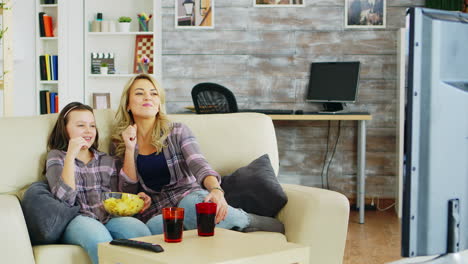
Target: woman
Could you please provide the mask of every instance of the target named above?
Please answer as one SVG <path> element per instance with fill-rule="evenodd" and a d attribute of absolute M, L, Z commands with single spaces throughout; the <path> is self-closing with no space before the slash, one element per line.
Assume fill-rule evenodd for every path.
<path fill-rule="evenodd" d="M 74 101 L 63 108 L 49 137 L 48 144 L 48 151 L 46 166 L 46 175 L 51 191 L 56 197 L 72 206 L 76 204 L 80 205 L 80 214 L 70 221 L 65 230 L 63 236 L 64 243 L 82 246 L 87 252 L 94 264 L 98 264 L 97 244 L 104 242 L 108 242 L 115 238 L 131 238 L 151 235 L 150 231 L 146 225 L 136 218 L 130 217 L 123 217 L 113 218 L 102 208 L 101 196 L 102 192 L 118 191 L 118 185 L 126 181 L 126 176 L 122 174 L 118 167 L 119 161 L 105 153 L 98 151 L 98 133 L 92 108 Z"/>
<path fill-rule="evenodd" d="M 220 175 L 213 170 L 199 150 L 199 146 L 189 128 L 182 123 L 172 123 L 168 118 L 165 112 L 165 96 L 163 90 L 151 75 L 141 74 L 130 80 L 124 89 L 116 116 L 117 125 L 113 137 L 115 154 L 124 159 L 124 171 L 134 183 L 123 186 L 125 192 L 137 193 L 140 189 L 150 196 L 146 199 L 152 201 L 149 209 L 137 216 L 145 222 L 153 234 L 162 234 L 162 219 L 161 212 L 162 208 L 178 206 L 185 209 L 184 229 L 196 229 L 195 203 L 211 201 L 217 204 L 216 222 L 218 227 L 243 231 L 268 231 L 284 233 L 284 225 L 275 219 L 247 213 L 240 209 L 233 208 L 228 205 L 224 197 L 224 192 L 220 186 Z"/>

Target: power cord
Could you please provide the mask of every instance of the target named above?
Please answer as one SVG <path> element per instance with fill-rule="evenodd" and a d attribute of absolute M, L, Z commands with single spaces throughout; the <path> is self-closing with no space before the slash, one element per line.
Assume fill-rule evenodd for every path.
<path fill-rule="evenodd" d="M 341 125 L 341 120 L 339 120 L 338 123 L 338 128 L 335 145 L 334 146 L 332 154 L 327 167 L 326 174 L 327 189 L 329 189 L 329 175 L 328 177 L 329 168 L 333 160 L 334 156 L 336 152 L 337 145 L 340 137 Z"/>
<path fill-rule="evenodd" d="M 396 202 L 395 202 L 387 207 L 382 209 L 380 208 L 379 207 L 379 200 L 381 199 L 377 198 L 377 203 L 376 207 L 378 211 L 385 211 L 391 208 L 396 205 Z"/>
<path fill-rule="evenodd" d="M 328 122 L 327 137 L 326 150 L 322 166 L 321 174 L 321 178 L 322 188 L 324 188 L 324 177 L 323 175 L 325 166 L 327 159 L 329 147 L 329 142 L 330 130 L 331 122 L 329 119 Z"/>

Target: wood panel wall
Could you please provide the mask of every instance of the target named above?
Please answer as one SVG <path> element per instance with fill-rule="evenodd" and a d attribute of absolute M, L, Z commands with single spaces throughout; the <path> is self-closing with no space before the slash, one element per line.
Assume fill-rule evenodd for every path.
<path fill-rule="evenodd" d="M 167 107 L 169 112 L 181 112 L 184 106 L 192 105 L 190 93 L 193 86 L 201 82 L 216 82 L 229 88 L 235 94 L 240 108 L 265 108 L 318 110 L 321 105 L 308 103 L 304 101 L 310 62 L 361 60 L 360 88 L 357 103 L 348 107 L 353 110 L 367 110 L 373 114 L 373 120 L 367 123 L 367 197 L 395 198 L 396 168 L 395 146 L 396 132 L 396 55 L 397 30 L 405 25 L 405 13 L 407 6 L 424 6 L 424 0 L 387 0 L 387 25 L 385 29 L 344 29 L 344 0 L 306 0 L 306 7 L 253 8 L 252 0 L 215 0 L 215 29 L 176 30 L 174 26 L 174 0 L 163 0 L 163 84 L 167 92 Z M 328 125 L 327 121 L 293 122 L 275 121 L 280 157 L 280 182 L 322 187 L 321 173 L 326 150 Z M 341 122 L 341 133 L 333 160 L 329 167 L 328 180 L 330 189 L 339 191 L 349 197 L 355 197 L 356 175 L 356 123 L 351 121 Z M 339 123 L 335 121 L 330 124 L 330 152 L 335 142 Z"/>

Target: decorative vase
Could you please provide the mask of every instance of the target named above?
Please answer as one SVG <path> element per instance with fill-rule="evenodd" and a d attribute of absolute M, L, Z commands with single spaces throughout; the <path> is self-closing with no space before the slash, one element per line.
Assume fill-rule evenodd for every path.
<path fill-rule="evenodd" d="M 119 32 L 129 32 L 130 30 L 130 22 L 119 22 Z"/>
<path fill-rule="evenodd" d="M 108 67 L 100 67 L 100 73 L 106 75 L 108 74 Z"/>

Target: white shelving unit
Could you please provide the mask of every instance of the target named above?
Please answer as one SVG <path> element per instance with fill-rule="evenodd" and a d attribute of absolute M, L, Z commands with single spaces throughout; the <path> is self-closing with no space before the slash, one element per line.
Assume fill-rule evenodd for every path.
<path fill-rule="evenodd" d="M 53 24 L 55 29 L 59 26 L 58 20 L 58 4 L 45 4 L 45 0 L 36 0 L 36 10 L 35 14 L 36 28 L 36 89 L 35 93 L 36 95 L 36 110 L 37 114 L 40 114 L 40 91 L 45 90 L 53 92 L 59 93 L 59 81 L 45 81 L 41 80 L 40 56 L 46 54 L 55 55 L 59 55 L 58 44 L 59 40 L 58 35 L 58 31 L 54 30 L 55 37 L 41 37 L 40 33 L 39 14 L 41 11 L 52 17 Z M 61 100 L 59 98 L 59 106 Z M 60 61 L 60 55 L 59 58 Z"/>
<path fill-rule="evenodd" d="M 84 74 L 84 85 L 85 103 L 92 105 L 93 93 L 110 93 L 111 97 L 111 108 L 116 109 L 119 103 L 122 91 L 129 78 L 136 75 L 133 71 L 134 63 L 135 46 L 136 36 L 141 35 L 153 35 L 153 75 L 159 80 L 161 80 L 161 15 L 160 11 L 161 7 L 161 2 L 156 0 L 141 0 L 137 1 L 129 0 L 84 0 Z M 103 21 L 113 21 L 116 25 L 116 30 L 118 30 L 117 21 L 120 16 L 127 16 L 132 18 L 130 32 L 91 32 L 91 22 L 96 19 L 98 13 L 103 13 Z M 114 53 L 115 74 L 102 75 L 91 73 L 91 55 L 93 52 L 100 53 Z M 138 32 L 138 25 L 137 14 L 142 12 L 153 15 L 150 23 L 148 32 Z"/>

